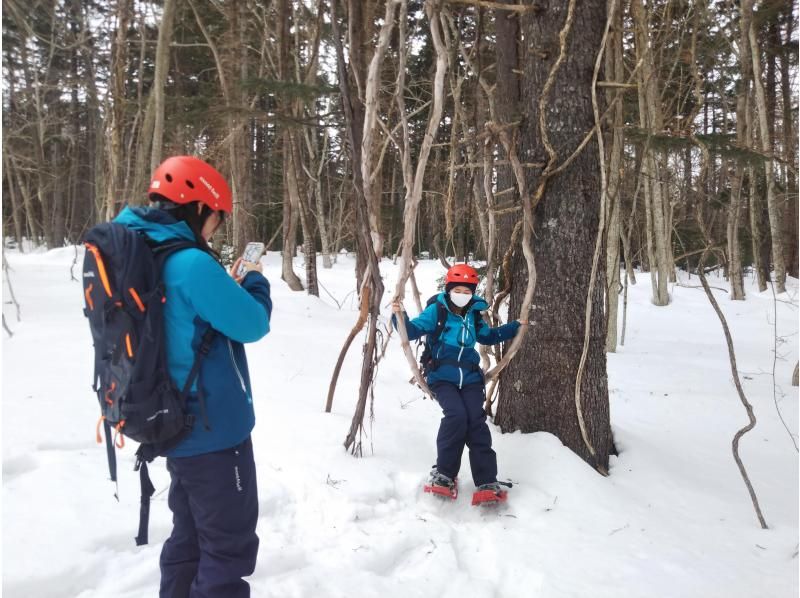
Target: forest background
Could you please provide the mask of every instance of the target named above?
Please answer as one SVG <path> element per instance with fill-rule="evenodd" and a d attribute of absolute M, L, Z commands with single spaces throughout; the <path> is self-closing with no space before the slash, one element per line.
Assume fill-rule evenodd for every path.
<path fill-rule="evenodd" d="M 487 408 L 503 431 L 551 431 L 600 473 L 607 473 L 609 455 L 615 451 L 609 420 L 606 354 L 624 342 L 627 286 L 649 279 L 653 305 L 667 307 L 678 269 L 701 277 L 717 269 L 730 281 L 730 300 L 746 301 L 744 276 L 753 275 L 759 291 L 785 292 L 786 276 L 798 276 L 797 111 L 797 15 L 793 1 L 651 0 L 528 2 L 468 0 L 311 1 L 201 0 L 35 1 L 3 0 L 3 230 L 6 246 L 24 250 L 23 238 L 52 249 L 78 243 L 89 226 L 114 216 L 124 204 L 145 204 L 150 172 L 167 155 L 192 153 L 212 162 L 228 177 L 235 196 L 234 212 L 214 244 L 228 259 L 254 239 L 282 252 L 282 278 L 293 291 L 319 295 L 317 254 L 327 269 L 342 251 L 356 255 L 355 286 L 362 308 L 339 363 L 358 332 L 366 328 L 358 406 L 345 445 L 356 453 L 385 335 L 379 324 L 386 290 L 377 263 L 393 256 L 402 266 L 394 295 L 402 299 L 418 258 L 479 262 L 492 322 L 527 314 L 532 324 L 510 346 L 483 354 L 489 385 Z M 305 260 L 302 281 L 291 265 L 299 250 Z M 408 344 L 403 344 L 412 371 L 425 391 Z"/>

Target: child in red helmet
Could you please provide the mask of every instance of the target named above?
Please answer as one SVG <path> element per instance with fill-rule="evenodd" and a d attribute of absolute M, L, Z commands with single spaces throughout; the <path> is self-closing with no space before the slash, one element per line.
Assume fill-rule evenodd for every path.
<path fill-rule="evenodd" d="M 480 312 L 489 308 L 487 302 L 475 294 L 479 279 L 476 270 L 467 264 L 456 264 L 447 271 L 445 290 L 432 298 L 424 311 L 412 321 L 403 313 L 409 340 L 414 340 L 427 335 L 430 346 L 430 358 L 426 365 L 427 382 L 444 412 L 437 438 L 437 463 L 430 475 L 429 486 L 436 494 L 443 494 L 445 490 L 455 497 L 456 477 L 459 471 L 464 447 L 468 446 L 471 471 L 476 490 L 475 497 L 489 495 L 499 499 L 505 497 L 497 481 L 496 455 L 491 446 L 491 436 L 483 406 L 485 401 L 485 382 L 475 344 L 493 345 L 513 338 L 521 325 L 526 325 L 528 321 L 518 320 L 493 329 L 480 318 Z M 393 322 L 397 327 L 395 316 L 403 311 L 398 301 L 392 304 Z"/>

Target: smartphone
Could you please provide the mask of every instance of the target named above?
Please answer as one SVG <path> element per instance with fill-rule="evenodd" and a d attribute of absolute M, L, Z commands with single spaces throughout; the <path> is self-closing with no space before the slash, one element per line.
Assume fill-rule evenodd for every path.
<path fill-rule="evenodd" d="M 265 250 L 265 244 L 260 242 L 249 242 L 246 246 L 244 251 L 241 256 L 242 262 L 247 262 L 258 263 L 258 262 Z M 246 271 L 244 263 L 241 263 L 235 275 L 236 279 L 244 275 Z"/>

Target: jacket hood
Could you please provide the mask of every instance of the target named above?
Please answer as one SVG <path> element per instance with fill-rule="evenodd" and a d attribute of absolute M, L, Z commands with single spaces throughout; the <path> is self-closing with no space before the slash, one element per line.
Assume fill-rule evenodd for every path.
<path fill-rule="evenodd" d="M 194 233 L 186 222 L 177 220 L 165 211 L 155 208 L 126 206 L 114 220 L 114 221 L 146 235 L 157 243 L 173 240 L 183 240 L 196 241 Z"/>

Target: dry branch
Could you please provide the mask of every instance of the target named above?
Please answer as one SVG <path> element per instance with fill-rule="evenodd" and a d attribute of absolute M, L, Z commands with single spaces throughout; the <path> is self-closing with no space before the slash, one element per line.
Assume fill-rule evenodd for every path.
<path fill-rule="evenodd" d="M 400 259 L 400 274 L 396 285 L 394 301 L 403 302 L 405 286 L 413 267 L 413 243 L 419 206 L 422 198 L 423 182 L 431 147 L 440 123 L 443 108 L 444 94 L 444 79 L 447 68 L 447 54 L 442 37 L 443 25 L 440 18 L 438 5 L 429 0 L 425 6 L 430 25 L 430 30 L 436 53 L 436 68 L 433 87 L 433 103 L 426 130 L 420 149 L 412 186 L 408 187 L 409 179 L 405 174 L 406 192 L 404 215 L 404 230 L 402 248 Z M 411 349 L 405 324 L 405 317 L 400 313 L 396 319 L 402 348 L 417 384 L 424 392 L 434 398 L 419 369 L 416 358 Z M 404 126 L 405 148 L 409 147 L 408 127 Z M 403 160 L 410 165 L 410 155 L 404 152 Z M 402 115 L 404 111 L 403 100 L 399 100 Z M 398 95 L 402 98 L 402 89 L 398 89 Z M 399 43 L 406 44 L 406 39 L 402 38 Z M 406 65 L 400 64 L 399 68 L 404 69 Z"/>
<path fill-rule="evenodd" d="M 749 423 L 735 434 L 732 443 L 732 452 L 749 494 L 758 519 L 763 530 L 768 528 L 760 508 L 759 503 L 751 482 L 739 454 L 739 443 L 744 434 L 753 429 L 757 422 L 752 406 L 748 401 L 745 395 L 739 378 L 732 338 L 729 329 L 727 322 L 708 284 L 704 271 L 705 260 L 709 252 L 705 251 L 702 255 L 698 269 L 698 275 L 708 298 L 721 323 L 725 337 L 727 346 L 731 371 L 735 386 L 740 399 L 748 415 Z"/>
<path fill-rule="evenodd" d="M 527 12 L 535 12 L 543 9 L 535 4 L 530 5 L 512 4 L 505 4 L 497 2 L 493 2 L 488 0 L 446 0 L 446 2 L 454 4 L 460 4 L 502 11 L 513 12 L 521 15 Z"/>
<path fill-rule="evenodd" d="M 341 350 L 330 382 L 325 410 L 326 414 L 331 412 L 334 394 L 339 375 L 345 358 L 350 346 L 355 338 L 362 329 L 367 320 L 369 309 L 369 289 L 368 287 L 363 290 L 361 297 L 361 302 L 358 320 L 357 321 L 350 332 Z"/>

